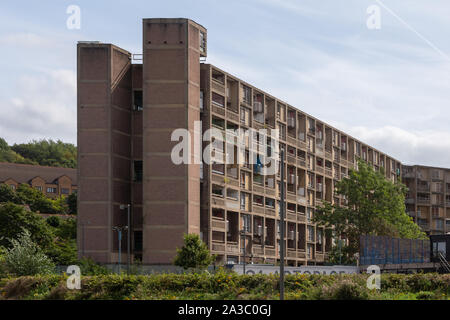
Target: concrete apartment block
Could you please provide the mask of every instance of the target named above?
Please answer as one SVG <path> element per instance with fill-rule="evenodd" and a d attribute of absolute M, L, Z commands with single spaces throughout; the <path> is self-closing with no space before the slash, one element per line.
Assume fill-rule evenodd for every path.
<path fill-rule="evenodd" d="M 408 213 L 414 220 L 426 233 L 431 235 L 442 234 L 450 232 L 450 169 L 422 166 L 405 166 L 402 167 L 402 179 L 404 184 L 408 187 L 409 191 L 406 198 L 406 209 Z"/>
<path fill-rule="evenodd" d="M 176 165 L 171 162 L 171 150 L 177 142 L 171 142 L 171 133 L 178 128 L 184 128 L 194 135 L 194 121 L 200 121 L 200 59 L 199 32 L 207 33 L 203 27 L 187 19 L 143 19 L 143 95 L 144 101 L 143 122 L 143 176 L 143 201 L 144 205 L 143 220 L 143 240 L 148 245 L 143 247 L 143 263 L 171 263 L 176 247 L 182 245 L 183 233 L 200 233 L 200 165 Z"/>
<path fill-rule="evenodd" d="M 144 19 L 142 63 L 134 63 L 132 54 L 111 44 L 83 43 L 78 44 L 78 135 L 79 157 L 78 179 L 79 187 L 79 254 L 103 263 L 116 263 L 118 259 L 117 233 L 112 231 L 113 226 L 126 225 L 126 212 L 120 209 L 120 204 L 132 204 L 132 256 L 146 264 L 167 264 L 172 262 L 177 247 L 181 247 L 184 233 L 198 233 L 214 255 L 218 256 L 218 263 L 242 263 L 245 249 L 247 262 L 262 263 L 276 263 L 279 259 L 279 197 L 281 182 L 286 186 L 286 255 L 288 265 L 322 264 L 335 240 L 330 232 L 311 223 L 315 206 L 324 200 L 344 204 L 346 200 L 333 193 L 335 183 L 356 167 L 356 158 L 362 158 L 379 171 L 383 168 L 387 179 L 396 180 L 400 177 L 401 165 L 397 160 L 311 116 L 215 66 L 203 62 L 207 52 L 206 28 L 188 19 Z M 170 141 L 174 129 L 187 129 L 194 136 L 194 121 L 202 120 L 201 134 L 210 129 L 255 129 L 280 130 L 279 143 L 286 151 L 285 181 L 281 181 L 279 173 L 264 177 L 247 159 L 248 145 L 240 156 L 245 160 L 244 164 L 206 164 L 174 165 L 171 159 L 171 150 L 179 141 Z M 233 148 L 226 141 L 222 141 L 223 155 Z M 126 235 L 121 248 L 126 248 Z M 121 261 L 126 261 L 126 249 Z"/>

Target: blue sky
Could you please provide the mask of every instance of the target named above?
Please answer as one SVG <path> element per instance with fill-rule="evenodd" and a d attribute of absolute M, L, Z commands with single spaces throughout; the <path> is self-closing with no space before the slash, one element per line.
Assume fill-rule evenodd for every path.
<path fill-rule="evenodd" d="M 81 40 L 96 40 L 113 43 L 136 54 L 141 52 L 141 18 L 162 17 L 184 17 L 193 19 L 208 29 L 208 62 L 217 66 L 368 143 L 406 163 L 450 167 L 450 41 L 449 1 L 436 0 L 431 3 L 418 0 L 405 1 L 397 0 L 280 0 L 202 1 L 198 0 L 162 1 L 61 1 L 3 1 L 0 5 L 0 124 L 0 133 L 10 144 L 44 138 L 60 139 L 76 143 L 76 41 Z M 78 5 L 81 10 L 81 30 L 69 30 L 66 26 L 67 15 L 66 10 L 69 5 Z M 375 4 L 380 10 L 380 29 L 368 29 L 366 22 L 370 16 L 366 9 Z"/>

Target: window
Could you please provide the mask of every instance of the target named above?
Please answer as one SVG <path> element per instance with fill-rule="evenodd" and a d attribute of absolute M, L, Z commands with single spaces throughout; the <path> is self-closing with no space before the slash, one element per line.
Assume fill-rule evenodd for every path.
<path fill-rule="evenodd" d="M 265 206 L 271 208 L 275 208 L 275 200 L 270 198 L 265 198 Z"/>
<path fill-rule="evenodd" d="M 200 31 L 199 34 L 199 40 L 200 52 L 202 53 L 206 53 L 206 34 L 204 32 Z"/>
<path fill-rule="evenodd" d="M 200 110 L 203 110 L 204 104 L 204 94 L 203 90 L 200 90 L 200 97 L 199 106 Z"/>
<path fill-rule="evenodd" d="M 143 249 L 143 235 L 142 231 L 135 231 L 134 234 L 134 251 L 142 251 Z"/>
<path fill-rule="evenodd" d="M 142 180 L 143 174 L 143 161 L 134 161 L 134 181 L 139 182 L 143 181 Z"/>
<path fill-rule="evenodd" d="M 440 252 L 445 256 L 446 256 L 446 242 L 433 242 L 433 256 L 436 257 L 437 257 L 437 253 Z"/>
<path fill-rule="evenodd" d="M 61 194 L 66 194 L 64 195 L 69 194 L 70 190 L 67 188 L 61 188 Z"/>
<path fill-rule="evenodd" d="M 263 202 L 264 200 L 262 196 L 257 195 L 253 195 L 253 201 L 256 205 L 261 206 L 263 206 Z"/>
<path fill-rule="evenodd" d="M 224 107 L 225 102 L 225 98 L 222 96 L 214 92 L 212 94 L 212 103 L 215 105 L 222 107 Z"/>
<path fill-rule="evenodd" d="M 140 90 L 137 90 L 133 91 L 133 110 L 138 111 L 142 111 L 143 109 L 143 92 Z"/>
<path fill-rule="evenodd" d="M 212 185 L 212 194 L 216 196 L 223 197 L 224 195 L 224 188 L 218 185 Z"/>
<path fill-rule="evenodd" d="M 35 189 L 41 191 L 42 193 L 42 186 L 35 186 Z"/>
<path fill-rule="evenodd" d="M 11 183 L 10 188 L 14 190 L 16 189 L 16 186 L 13 184 L 12 185 Z"/>
<path fill-rule="evenodd" d="M 56 193 L 57 189 L 52 187 L 47 187 L 47 193 Z"/>
<path fill-rule="evenodd" d="M 245 214 L 243 215 L 242 216 L 243 226 L 243 230 L 248 233 L 252 232 L 251 231 L 251 216 L 246 214 Z"/>
<path fill-rule="evenodd" d="M 243 101 L 248 104 L 251 104 L 251 89 L 249 87 L 245 86 L 243 86 Z"/>

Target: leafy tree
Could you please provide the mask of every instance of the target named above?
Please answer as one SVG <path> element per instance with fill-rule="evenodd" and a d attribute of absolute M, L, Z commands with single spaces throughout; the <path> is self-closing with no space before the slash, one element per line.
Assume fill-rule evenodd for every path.
<path fill-rule="evenodd" d="M 40 165 L 72 168 L 76 168 L 77 162 L 77 147 L 74 145 L 69 143 L 65 143 L 61 141 L 45 140 L 46 139 L 38 141 L 34 140 L 28 143 L 22 144 L 14 144 L 10 149 L 24 158 L 28 159 Z"/>
<path fill-rule="evenodd" d="M 13 189 L 9 186 L 5 184 L 0 184 L 0 203 L 6 202 L 10 202 L 18 204 L 22 204 L 22 202 L 21 200 Z"/>
<path fill-rule="evenodd" d="M 7 239 L 17 239 L 24 229 L 28 230 L 33 241 L 37 243 L 44 249 L 52 246 L 54 235 L 50 227 L 42 217 L 33 212 L 27 210 L 22 206 L 11 203 L 0 204 L 0 246 L 8 248 L 11 246 L 11 242 Z"/>
<path fill-rule="evenodd" d="M 347 254 L 352 257 L 358 251 L 360 235 L 381 235 L 404 238 L 426 238 L 426 236 L 406 213 L 405 204 L 406 187 L 398 181 L 394 183 L 386 179 L 383 173 L 376 171 L 363 161 L 358 161 L 358 170 L 351 170 L 349 177 L 338 182 L 336 186 L 336 193 L 345 197 L 348 205 L 342 206 L 326 202 L 317 208 L 313 220 L 320 225 L 330 228 L 334 227 L 336 234 L 349 239 L 349 246 Z"/>
<path fill-rule="evenodd" d="M 46 248 L 45 252 L 56 264 L 61 265 L 69 265 L 77 263 L 77 254 L 76 231 L 77 226 L 76 223 L 76 219 L 71 218 L 69 219 L 62 219 L 56 216 L 53 216 L 46 219 L 47 224 L 53 228 L 53 234 L 56 236 L 53 241 L 52 245 Z"/>
<path fill-rule="evenodd" d="M 77 194 L 76 192 L 72 192 L 66 199 L 67 199 L 68 213 L 74 215 L 78 214 L 77 213 Z"/>
<path fill-rule="evenodd" d="M 62 220 L 59 216 L 51 216 L 46 219 L 46 223 L 50 226 L 54 228 L 58 228 L 61 224 Z"/>
<path fill-rule="evenodd" d="M 76 219 L 72 218 L 68 218 L 70 219 L 60 219 L 60 222 L 55 232 L 55 233 L 60 239 L 74 240 L 76 239 L 77 231 L 77 224 Z"/>
<path fill-rule="evenodd" d="M 197 269 L 204 270 L 215 260 L 215 256 L 210 255 L 210 253 L 205 243 L 201 240 L 199 236 L 195 234 L 186 234 L 184 237 L 184 245 L 181 249 L 177 249 L 177 256 L 175 257 L 174 264 L 177 266 L 183 267 L 185 269 Z"/>
<path fill-rule="evenodd" d="M 49 198 L 43 193 L 37 189 L 33 188 L 26 184 L 22 184 L 17 188 L 16 195 L 21 199 L 23 203 L 29 205 L 31 210 L 37 212 L 53 214 L 62 214 L 66 213 L 67 209 L 66 202 L 64 199 L 56 199 L 54 200 Z"/>
<path fill-rule="evenodd" d="M 25 164 L 38 164 L 28 159 L 26 159 L 12 150 L 8 145 L 6 141 L 2 138 L 0 138 L 0 162 L 20 163 Z"/>
<path fill-rule="evenodd" d="M 8 272 L 20 276 L 24 276 L 40 274 L 49 274 L 53 272 L 55 266 L 51 260 L 42 252 L 41 248 L 32 241 L 30 232 L 24 229 L 17 239 L 9 239 L 11 246 L 6 252 L 4 258 L 6 268 Z"/>

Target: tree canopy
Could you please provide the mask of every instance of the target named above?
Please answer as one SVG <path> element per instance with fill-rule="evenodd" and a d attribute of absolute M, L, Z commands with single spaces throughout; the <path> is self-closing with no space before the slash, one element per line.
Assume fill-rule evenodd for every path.
<path fill-rule="evenodd" d="M 175 257 L 174 264 L 177 266 L 183 267 L 185 269 L 206 269 L 215 259 L 215 257 L 211 255 L 205 243 L 201 240 L 199 236 L 195 234 L 186 234 L 184 237 L 184 244 L 182 248 L 177 250 L 177 256 Z"/>
<path fill-rule="evenodd" d="M 350 170 L 349 177 L 337 182 L 335 192 L 339 195 L 344 196 L 346 200 L 346 206 L 341 206 L 327 202 L 317 208 L 313 220 L 317 223 L 327 228 L 334 228 L 336 235 L 348 238 L 350 247 L 349 253 L 357 253 L 359 246 L 359 239 L 361 235 L 382 235 L 409 239 L 425 238 L 426 236 L 407 214 L 405 207 L 405 196 L 408 189 L 403 184 L 387 180 L 382 172 L 376 171 L 363 161 L 358 161 L 358 170 Z"/>
<path fill-rule="evenodd" d="M 55 141 L 51 140 L 34 140 L 30 142 L 21 144 L 14 144 L 13 146 L 9 146 L 3 138 L 0 138 L 0 162 L 6 162 L 50 166 L 72 168 L 76 168 L 77 164 L 77 147 L 74 145 L 69 143 L 65 143 L 59 140 Z"/>

